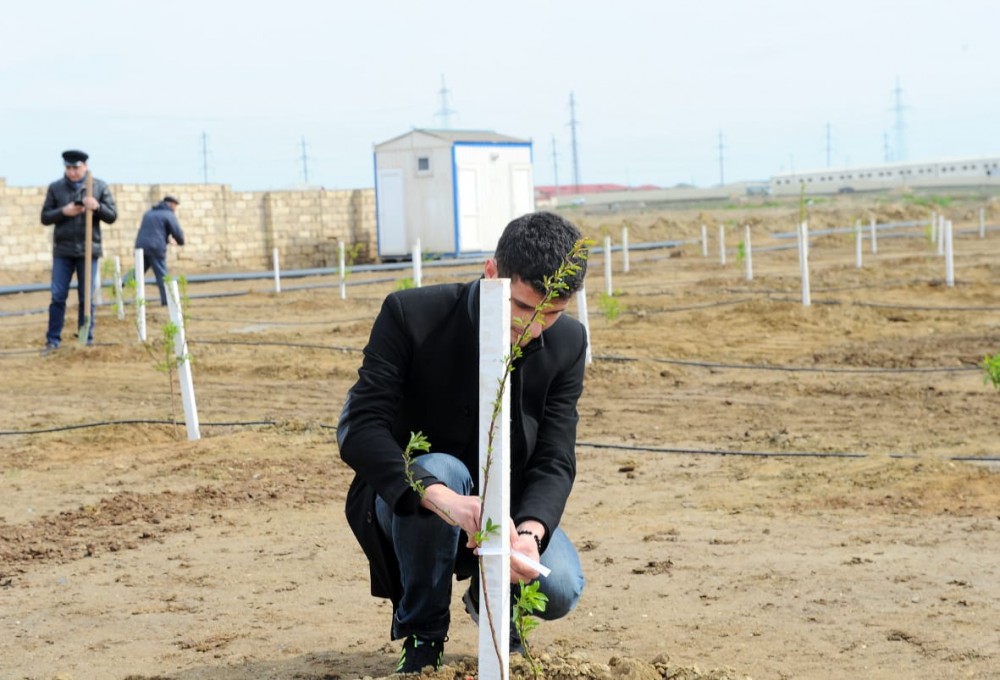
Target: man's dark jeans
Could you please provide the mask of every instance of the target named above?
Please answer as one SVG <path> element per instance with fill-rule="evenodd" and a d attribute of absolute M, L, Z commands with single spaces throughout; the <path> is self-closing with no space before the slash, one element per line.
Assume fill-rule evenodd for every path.
<path fill-rule="evenodd" d="M 51 300 L 49 308 L 49 321 L 46 336 L 47 343 L 56 346 L 60 344 L 65 318 L 65 309 L 72 278 L 76 274 L 79 303 L 77 329 L 81 328 L 85 323 L 84 304 L 84 279 L 86 274 L 84 257 L 68 257 L 54 256 L 51 283 Z M 87 342 L 92 344 L 93 338 L 95 298 L 94 294 L 97 284 L 97 260 L 93 259 L 91 263 L 91 299 L 90 324 L 87 333 Z"/>

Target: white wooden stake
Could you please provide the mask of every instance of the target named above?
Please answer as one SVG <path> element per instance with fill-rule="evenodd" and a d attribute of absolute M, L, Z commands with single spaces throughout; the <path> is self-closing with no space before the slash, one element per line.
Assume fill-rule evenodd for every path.
<path fill-rule="evenodd" d="M 724 267 L 726 264 L 726 258 L 725 235 L 725 229 L 723 224 L 719 224 L 719 250 L 720 264 Z"/>
<path fill-rule="evenodd" d="M 342 300 L 346 300 L 346 271 L 345 267 L 346 261 L 345 246 L 342 240 L 339 244 L 338 265 L 340 292 L 340 297 Z"/>
<path fill-rule="evenodd" d="M 985 238 L 985 210 L 982 206 L 979 210 L 979 238 Z"/>
<path fill-rule="evenodd" d="M 954 287 L 954 272 L 953 249 L 953 227 L 952 223 L 949 219 L 945 224 L 944 244 L 946 265 L 946 285 L 949 287 Z"/>
<path fill-rule="evenodd" d="M 97 258 L 97 276 L 95 288 L 95 306 L 103 306 L 103 292 L 102 277 L 101 275 L 104 258 Z"/>
<path fill-rule="evenodd" d="M 604 272 L 605 292 L 609 297 L 613 295 L 612 268 L 611 253 L 611 241 L 610 236 L 604 236 L 604 262 Z"/>
<path fill-rule="evenodd" d="M 144 252 L 141 248 L 134 251 L 134 260 L 135 302 L 137 318 L 137 326 L 138 338 L 140 342 L 146 342 L 147 338 L 146 321 L 145 273 Z"/>
<path fill-rule="evenodd" d="M 630 270 L 629 249 L 629 231 L 627 226 L 623 226 L 622 231 L 622 250 L 623 264 L 622 271 L 627 274 Z"/>
<path fill-rule="evenodd" d="M 937 230 L 938 218 L 937 213 L 932 213 L 931 226 L 930 239 L 932 244 L 935 245 L 937 244 Z"/>
<path fill-rule="evenodd" d="M 860 220 L 857 220 L 855 227 L 855 244 L 856 268 L 863 268 L 863 232 L 861 227 Z"/>
<path fill-rule="evenodd" d="M 745 225 L 745 235 L 744 240 L 746 264 L 746 281 L 753 281 L 752 250 L 750 229 L 749 225 Z"/>
<path fill-rule="evenodd" d="M 579 320 L 584 327 L 587 340 L 587 345 L 585 353 L 585 364 L 588 365 L 592 364 L 591 337 L 589 327 L 589 318 L 585 284 L 576 292 L 576 297 L 578 304 L 578 310 Z"/>
<path fill-rule="evenodd" d="M 281 293 L 279 254 L 278 247 L 272 249 L 272 255 L 274 279 L 274 289 L 275 293 Z"/>
<path fill-rule="evenodd" d="M 509 677 L 509 652 L 511 609 L 510 596 L 510 388 L 504 390 L 494 428 L 493 453 L 487 451 L 489 432 L 500 380 L 509 380 L 505 370 L 505 357 L 509 355 L 511 347 L 510 279 L 483 279 L 480 284 L 479 377 L 479 487 L 484 496 L 484 524 L 489 518 L 500 530 L 487 537 L 479 550 L 486 578 L 480 579 L 479 654 L 478 677 L 482 680 L 501 680 Z M 485 609 L 487 601 L 492 617 L 493 628 Z M 488 464 L 489 468 L 488 480 L 483 477 Z"/>
<path fill-rule="evenodd" d="M 870 221 L 870 229 L 871 249 L 872 255 L 877 254 L 878 249 L 877 238 L 876 220 L 873 216 Z"/>
<path fill-rule="evenodd" d="M 175 351 L 177 359 L 177 368 L 187 432 L 189 441 L 195 441 L 200 439 L 200 428 L 192 379 L 190 358 L 186 342 L 183 316 L 180 304 L 180 297 L 178 285 L 176 279 L 171 278 L 168 283 L 168 309 L 172 322 L 177 329 L 174 337 Z"/>
<path fill-rule="evenodd" d="M 122 286 L 121 267 L 121 262 L 120 257 L 116 255 L 114 259 L 115 265 L 114 281 L 116 306 L 118 319 L 122 320 L 125 318 Z"/>
<path fill-rule="evenodd" d="M 413 246 L 411 260 L 412 258 L 413 278 L 414 286 L 418 288 L 422 287 L 422 258 L 421 243 L 420 239 L 417 239 Z"/>
<path fill-rule="evenodd" d="M 808 230 L 808 224 L 805 220 L 799 227 L 800 238 L 802 245 L 800 248 L 800 267 L 802 283 L 802 302 L 803 306 L 811 306 L 811 301 L 808 260 L 809 256 L 808 239 L 809 239 Z"/>
<path fill-rule="evenodd" d="M 701 227 L 701 236 L 702 256 L 707 258 L 708 254 L 707 229 L 706 225 L 702 224 Z"/>
<path fill-rule="evenodd" d="M 947 221 L 943 215 L 941 215 L 939 227 L 937 235 L 937 254 L 940 256 L 944 256 L 944 249 L 945 233 Z"/>

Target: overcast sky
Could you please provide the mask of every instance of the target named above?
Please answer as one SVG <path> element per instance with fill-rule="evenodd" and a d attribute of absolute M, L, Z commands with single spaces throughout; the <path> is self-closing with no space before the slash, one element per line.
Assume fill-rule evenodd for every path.
<path fill-rule="evenodd" d="M 60 152 L 69 147 L 90 152 L 93 174 L 113 183 L 198 183 L 207 180 L 246 190 L 282 189 L 309 184 L 334 189 L 373 186 L 373 145 L 417 127 L 491 130 L 533 140 L 535 184 L 555 184 L 555 154 L 560 185 L 573 183 L 570 94 L 574 92 L 580 182 L 709 186 L 720 182 L 720 130 L 725 182 L 767 178 L 774 173 L 827 167 L 828 146 L 833 166 L 880 163 L 887 159 L 915 160 L 1000 154 L 1000 0 L 838 0 L 722 1 L 472 0 L 302 0 L 229 2 L 178 0 L 171 2 L 46 0 L 5 4 L 0 18 L 0 176 L 15 186 L 44 185 L 62 174 Z M 449 90 L 447 122 L 441 112 L 442 75 Z M 903 134 L 897 135 L 897 78 L 901 94 Z"/>

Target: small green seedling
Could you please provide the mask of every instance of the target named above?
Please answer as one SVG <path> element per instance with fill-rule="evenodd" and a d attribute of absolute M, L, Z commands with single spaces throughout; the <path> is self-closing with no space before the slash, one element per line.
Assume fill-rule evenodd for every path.
<path fill-rule="evenodd" d="M 624 307 L 618 298 L 613 295 L 603 291 L 599 293 L 598 304 L 600 310 L 607 319 L 612 322 L 616 321 L 622 312 Z"/>
<path fill-rule="evenodd" d="M 981 366 L 984 370 L 986 374 L 984 377 L 984 384 L 991 384 L 1000 392 L 1000 351 L 998 353 L 992 356 L 986 355 L 982 361 Z"/>
<path fill-rule="evenodd" d="M 412 277 L 405 277 L 396 281 L 395 290 L 399 291 L 404 290 L 411 289 L 415 287 L 415 283 Z"/>
<path fill-rule="evenodd" d="M 545 611 L 548 600 L 547 596 L 539 591 L 540 584 L 537 580 L 530 584 L 525 584 L 523 580 L 519 580 L 520 591 L 513 604 L 512 620 L 525 651 L 525 658 L 531 668 L 535 678 L 542 678 L 540 664 L 533 654 L 528 641 L 531 632 L 539 626 L 539 622 L 532 614 Z"/>

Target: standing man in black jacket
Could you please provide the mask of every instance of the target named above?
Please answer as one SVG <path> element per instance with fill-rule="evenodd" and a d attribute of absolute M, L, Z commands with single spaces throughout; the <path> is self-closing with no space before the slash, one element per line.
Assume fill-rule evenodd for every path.
<path fill-rule="evenodd" d="M 145 270 L 153 268 L 159 291 L 161 305 L 167 306 L 165 279 L 167 273 L 167 248 L 171 238 L 177 245 L 184 246 L 184 235 L 175 213 L 180 202 L 174 196 L 169 195 L 144 214 L 136 237 L 135 248 L 144 250 Z"/>
<path fill-rule="evenodd" d="M 93 177 L 93 196 L 85 196 L 85 181 L 88 171 L 88 154 L 78 150 L 67 150 L 62 155 L 65 168 L 65 176 L 49 185 L 41 213 L 42 225 L 54 225 L 53 238 L 53 263 L 48 326 L 44 354 L 59 347 L 64 322 L 66 302 L 72 277 L 76 273 L 79 303 L 77 329 L 81 328 L 85 321 L 85 266 L 91 266 L 91 308 L 89 312 L 90 323 L 87 331 L 87 344 L 92 344 L 94 323 L 94 291 L 98 280 L 97 261 L 102 255 L 101 222 L 112 224 L 117 218 L 115 201 L 106 183 Z M 93 212 L 92 261 L 85 264 L 86 211 Z"/>
<path fill-rule="evenodd" d="M 405 638 L 396 673 L 418 672 L 426 665 L 439 666 L 449 626 L 453 574 L 461 578 L 477 577 L 472 537 L 479 528 L 478 449 L 478 358 L 479 280 L 465 284 L 446 284 L 396 292 L 387 297 L 373 327 L 356 384 L 349 391 L 337 430 L 341 456 L 356 472 L 346 503 L 347 519 L 370 563 L 372 594 L 393 601 L 392 639 Z M 541 617 L 551 620 L 566 615 L 578 602 L 584 583 L 578 553 L 559 525 L 575 476 L 577 401 L 582 392 L 587 338 L 582 324 L 562 314 L 583 282 L 586 262 L 534 325 L 510 376 L 511 414 L 511 524 L 517 529 L 510 546 L 553 570 L 539 585 L 549 602 Z M 485 278 L 511 278 L 512 342 L 518 342 L 524 328 L 513 320 L 528 321 L 544 295 L 543 278 L 554 274 L 581 236 L 575 226 L 557 214 L 539 212 L 517 218 L 505 228 L 493 257 L 485 262 Z M 402 452 L 412 431 L 426 434 L 433 452 L 417 456 L 411 470 L 427 491 L 422 499 L 406 482 Z M 511 583 L 537 580 L 539 573 L 512 558 Z M 463 600 L 474 620 L 478 616 L 478 582 L 474 579 Z M 512 635 L 513 651 L 520 642 Z"/>

